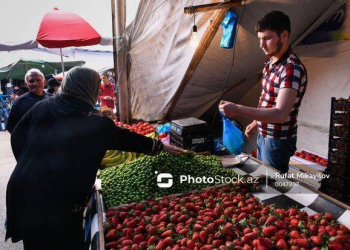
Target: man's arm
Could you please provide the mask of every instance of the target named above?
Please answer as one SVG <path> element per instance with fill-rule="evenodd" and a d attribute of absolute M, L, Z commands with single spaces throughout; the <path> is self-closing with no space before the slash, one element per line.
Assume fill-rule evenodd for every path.
<path fill-rule="evenodd" d="M 296 89 L 288 88 L 280 89 L 276 101 L 276 106 L 271 108 L 257 108 L 247 107 L 242 105 L 238 105 L 230 102 L 222 101 L 219 106 L 219 109 L 224 113 L 226 117 L 232 118 L 235 116 L 243 116 L 255 120 L 267 123 L 284 123 L 286 119 L 291 111 L 298 93 Z"/>

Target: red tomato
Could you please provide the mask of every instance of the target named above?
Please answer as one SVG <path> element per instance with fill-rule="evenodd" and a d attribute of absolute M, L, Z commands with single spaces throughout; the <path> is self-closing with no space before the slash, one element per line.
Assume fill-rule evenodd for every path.
<path fill-rule="evenodd" d="M 294 153 L 295 156 L 299 157 L 300 156 L 300 152 L 298 152 Z"/>

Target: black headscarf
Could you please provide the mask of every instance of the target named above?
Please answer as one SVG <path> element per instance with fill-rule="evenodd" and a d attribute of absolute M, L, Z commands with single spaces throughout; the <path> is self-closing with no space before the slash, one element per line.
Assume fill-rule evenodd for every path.
<path fill-rule="evenodd" d="M 94 107 L 95 104 L 99 95 L 100 83 L 100 77 L 98 73 L 94 70 L 88 68 L 78 67 L 73 67 L 67 74 L 63 80 L 61 86 L 61 92 L 55 97 L 51 98 L 50 105 L 52 111 L 55 116 L 59 118 L 62 118 L 66 116 L 78 114 L 87 114 L 95 112 Z"/>
<path fill-rule="evenodd" d="M 69 70 L 67 74 L 64 78 L 62 82 L 61 89 L 61 94 L 70 96 L 76 98 L 85 102 L 89 104 L 93 107 L 95 105 L 99 95 L 100 83 L 100 77 L 98 72 L 89 68 L 79 67 L 75 67 Z"/>

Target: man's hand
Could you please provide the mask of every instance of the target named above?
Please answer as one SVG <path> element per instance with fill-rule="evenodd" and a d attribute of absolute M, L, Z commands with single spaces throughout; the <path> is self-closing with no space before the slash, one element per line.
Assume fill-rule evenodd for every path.
<path fill-rule="evenodd" d="M 105 95 L 104 100 L 110 100 L 113 99 L 109 96 L 106 96 Z"/>
<path fill-rule="evenodd" d="M 248 138 L 249 138 L 254 135 L 256 131 L 258 126 L 257 127 L 257 123 L 255 119 L 253 122 L 246 127 L 245 134 L 247 137 Z"/>
<path fill-rule="evenodd" d="M 178 147 L 167 144 L 163 144 L 164 148 L 163 147 L 163 151 L 174 154 L 178 155 L 179 154 L 183 154 L 188 152 L 188 151 Z"/>
<path fill-rule="evenodd" d="M 237 105 L 231 102 L 229 102 L 222 100 L 219 105 L 219 109 L 225 116 L 229 118 L 233 118 L 233 117 L 238 115 L 238 109 Z"/>

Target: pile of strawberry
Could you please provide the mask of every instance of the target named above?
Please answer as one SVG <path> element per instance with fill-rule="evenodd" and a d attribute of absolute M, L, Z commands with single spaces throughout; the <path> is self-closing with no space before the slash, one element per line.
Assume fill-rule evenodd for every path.
<path fill-rule="evenodd" d="M 111 208 L 106 212 L 107 220 L 105 227 L 106 249 L 113 249 L 133 250 L 192 249 L 204 250 L 215 249 L 238 249 L 251 250 L 286 249 L 310 249 L 317 250 L 326 249 L 331 250 L 350 249 L 349 234 L 349 229 L 337 223 L 329 213 L 311 215 L 293 208 L 287 209 L 277 209 L 272 205 L 267 206 L 259 203 L 258 199 L 252 196 L 245 186 L 227 186 L 184 195 L 180 197 L 165 197 L 160 200 L 149 200 L 145 202 L 135 203 L 122 207 Z"/>

